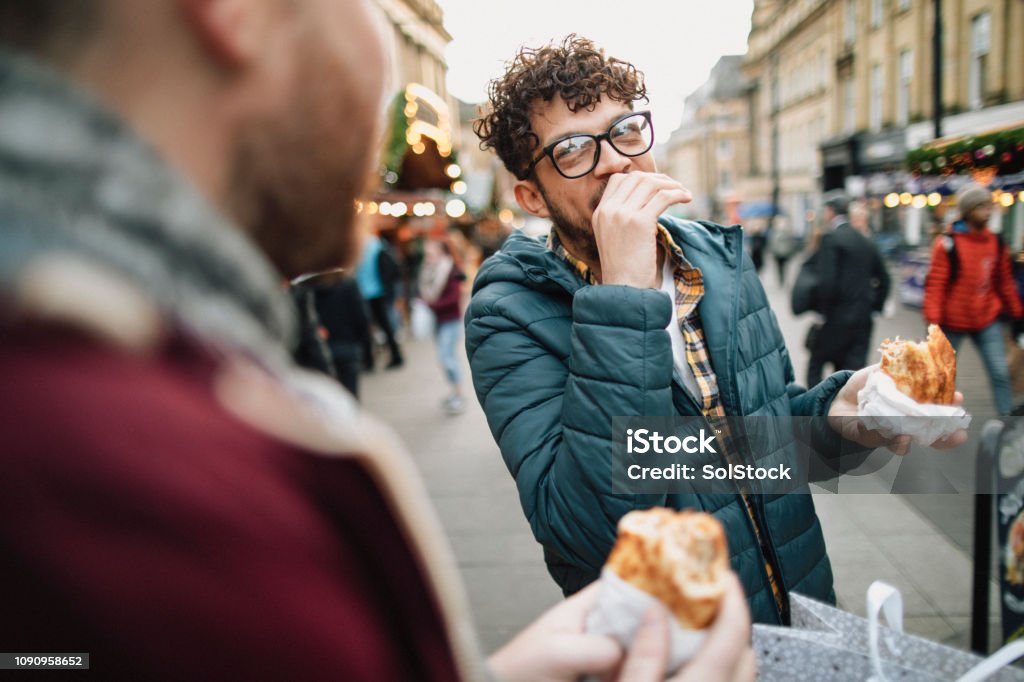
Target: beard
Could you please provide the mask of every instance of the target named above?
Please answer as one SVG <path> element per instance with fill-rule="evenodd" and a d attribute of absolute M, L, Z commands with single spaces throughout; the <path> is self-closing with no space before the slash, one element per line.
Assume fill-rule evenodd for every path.
<path fill-rule="evenodd" d="M 575 257 L 584 261 L 589 264 L 600 264 L 599 254 L 594 236 L 591 217 L 599 204 L 608 182 L 604 181 L 591 198 L 589 215 L 571 215 L 549 197 L 543 186 L 538 180 L 537 185 L 558 236 L 568 251 Z"/>
<path fill-rule="evenodd" d="M 284 104 L 271 114 L 255 116 L 241 126 L 232 165 L 230 201 L 234 215 L 281 273 L 289 278 L 330 268 L 351 266 L 358 257 L 365 232 L 354 208 L 357 198 L 365 195 L 376 157 L 377 115 L 375 94 L 353 86 L 346 65 L 315 40 L 303 42 L 291 93 Z"/>

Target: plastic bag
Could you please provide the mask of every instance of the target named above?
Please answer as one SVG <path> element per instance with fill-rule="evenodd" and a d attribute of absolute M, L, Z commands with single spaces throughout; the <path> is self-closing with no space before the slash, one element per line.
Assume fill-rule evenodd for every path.
<path fill-rule="evenodd" d="M 411 333 L 415 339 L 424 339 L 429 337 L 434 333 L 435 319 L 434 314 L 424 301 L 420 299 L 413 299 L 410 318 Z"/>

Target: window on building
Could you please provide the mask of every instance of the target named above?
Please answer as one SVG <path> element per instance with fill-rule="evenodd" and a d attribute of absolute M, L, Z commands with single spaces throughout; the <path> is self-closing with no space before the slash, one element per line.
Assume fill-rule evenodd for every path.
<path fill-rule="evenodd" d="M 731 139 L 720 139 L 718 145 L 718 157 L 722 159 L 727 159 L 732 157 L 733 147 Z"/>
<path fill-rule="evenodd" d="M 845 0 L 844 35 L 844 43 L 848 46 L 852 46 L 856 39 L 856 23 L 857 17 L 856 4 L 856 0 Z"/>
<path fill-rule="evenodd" d="M 899 77 L 897 89 L 897 102 L 896 121 L 899 126 L 906 126 L 909 121 L 910 95 L 911 82 L 913 77 L 913 52 L 909 49 L 905 49 L 900 52 L 899 57 Z"/>
<path fill-rule="evenodd" d="M 874 132 L 880 131 L 882 127 L 884 89 L 883 75 L 883 68 L 881 64 L 876 64 L 872 66 L 870 80 L 869 123 L 869 128 Z"/>
<path fill-rule="evenodd" d="M 856 129 L 856 105 L 854 81 L 852 77 L 847 77 L 843 83 L 843 110 L 844 114 L 843 119 L 844 123 L 843 127 L 846 134 L 852 134 Z"/>
<path fill-rule="evenodd" d="M 871 0 L 870 11 L 870 20 L 872 28 L 876 28 L 882 25 L 884 11 L 884 0 Z"/>
<path fill-rule="evenodd" d="M 732 172 L 729 170 L 720 170 L 719 190 L 726 190 L 731 189 L 732 185 Z"/>
<path fill-rule="evenodd" d="M 897 7 L 899 11 L 905 11 L 910 9 L 912 3 L 911 0 L 898 0 Z"/>
<path fill-rule="evenodd" d="M 986 11 L 975 16 L 971 22 L 971 39 L 968 98 L 969 106 L 973 109 L 980 109 L 984 104 L 984 100 L 987 90 L 986 78 L 991 42 L 991 13 Z"/>

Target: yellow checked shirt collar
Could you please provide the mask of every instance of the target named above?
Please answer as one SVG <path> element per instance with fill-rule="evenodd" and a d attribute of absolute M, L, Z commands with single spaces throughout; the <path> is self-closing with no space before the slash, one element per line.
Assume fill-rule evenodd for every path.
<path fill-rule="evenodd" d="M 588 284 L 595 285 L 599 283 L 589 267 L 582 261 L 573 256 L 561 243 L 554 229 L 552 229 L 547 240 L 547 248 L 572 267 L 575 272 Z M 686 260 L 681 249 L 675 242 L 666 228 L 658 223 L 659 240 L 674 261 L 676 271 L 690 271 L 694 270 L 693 266 Z"/>

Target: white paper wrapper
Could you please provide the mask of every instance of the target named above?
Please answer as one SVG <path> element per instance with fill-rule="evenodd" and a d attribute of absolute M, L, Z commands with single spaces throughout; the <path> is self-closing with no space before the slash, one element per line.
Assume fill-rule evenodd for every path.
<path fill-rule="evenodd" d="M 628 649 L 631 645 L 645 614 L 650 607 L 659 602 L 656 598 L 626 582 L 609 569 L 603 569 L 596 599 L 587 619 L 586 628 L 588 633 L 611 637 Z M 684 630 L 675 618 L 670 616 L 670 651 L 668 673 L 672 673 L 697 653 L 706 635 L 705 631 Z"/>
<path fill-rule="evenodd" d="M 880 431 L 884 436 L 908 435 L 921 445 L 930 446 L 937 440 L 951 435 L 958 430 L 967 428 L 972 418 L 960 406 L 928 404 L 921 404 L 899 391 L 891 377 L 877 369 L 870 374 L 865 386 L 858 394 L 858 414 L 866 428 Z"/>

